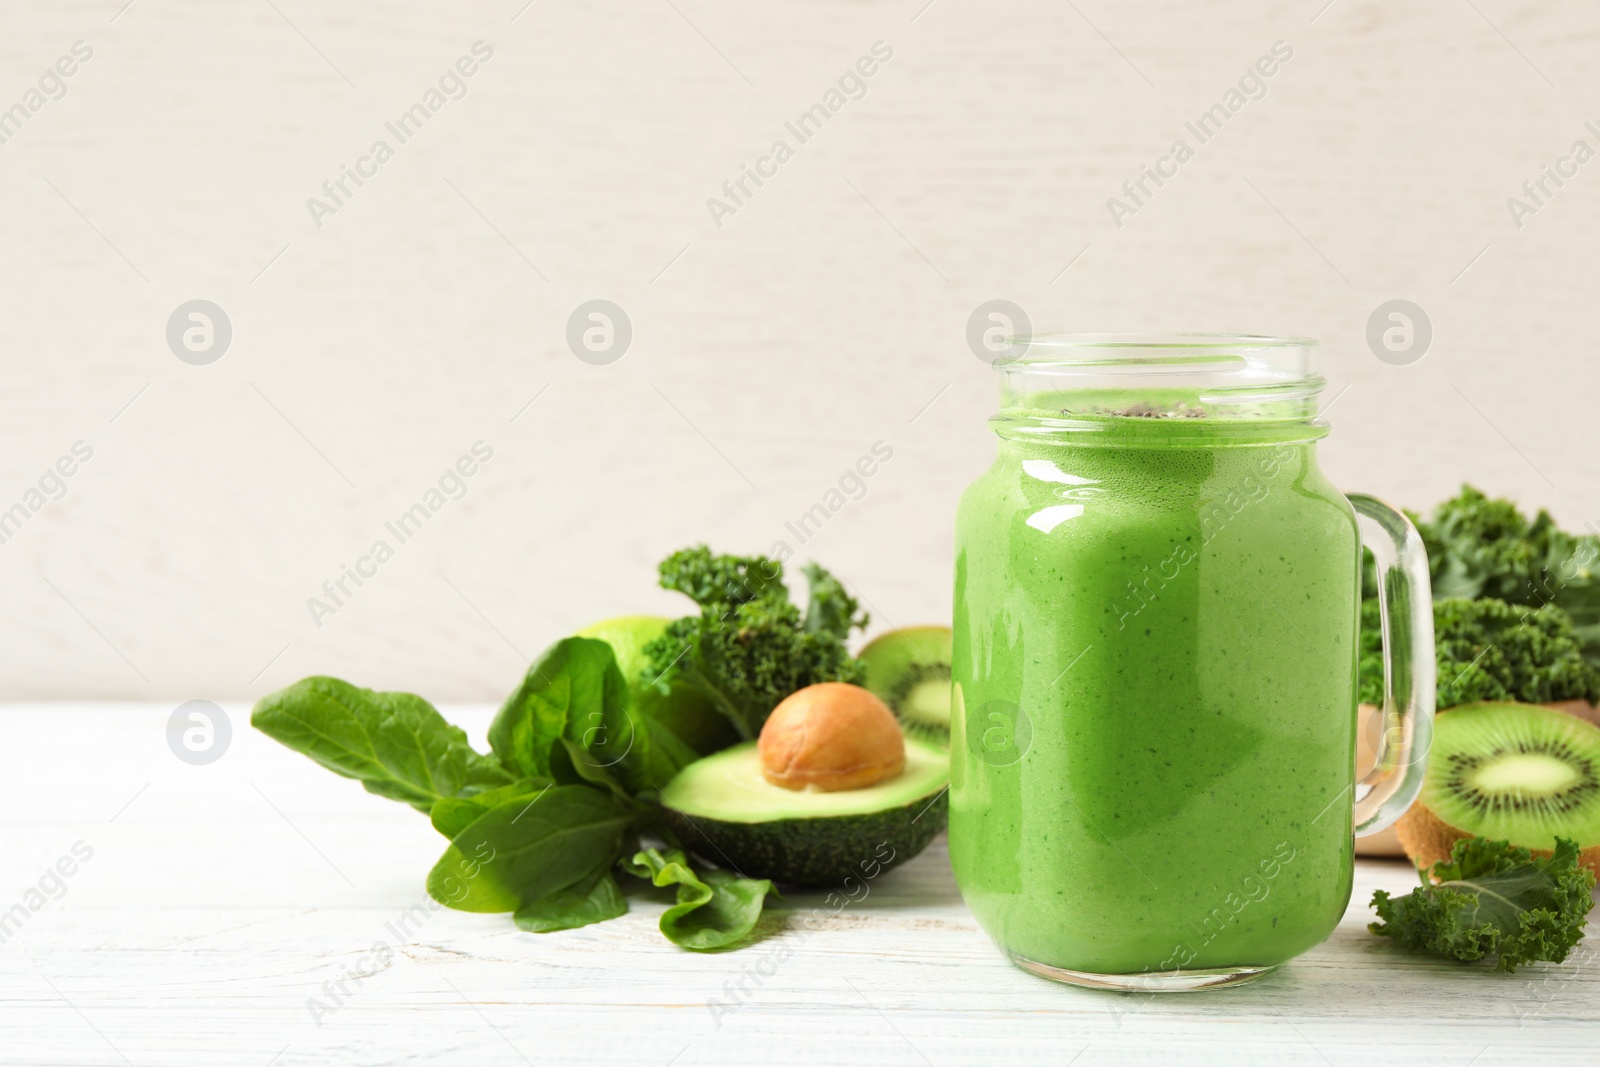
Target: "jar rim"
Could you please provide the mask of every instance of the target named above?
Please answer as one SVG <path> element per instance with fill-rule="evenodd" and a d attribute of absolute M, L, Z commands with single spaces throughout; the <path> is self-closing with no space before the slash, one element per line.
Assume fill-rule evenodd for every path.
<path fill-rule="evenodd" d="M 1158 435 L 1167 439 L 1281 432 L 1314 439 L 1327 431 L 1317 420 L 1316 398 L 1327 382 L 1317 371 L 1317 342 L 1312 338 L 1245 334 L 1154 332 L 1146 333 L 1050 333 L 1015 337 L 1005 355 L 993 363 L 1001 378 L 1001 414 L 995 426 L 1004 433 L 1116 432 L 1119 439 Z"/>
<path fill-rule="evenodd" d="M 1275 350 L 1317 347 L 1320 341 L 1311 337 L 1197 332 L 1060 332 L 1054 333 L 1016 335 L 1007 339 L 1008 344 L 1024 348 L 1023 354 L 1015 357 L 1015 361 L 1029 361 L 1028 351 L 1037 348 L 1053 350 L 1115 349 L 1182 350 L 1213 351 L 1223 349 Z"/>

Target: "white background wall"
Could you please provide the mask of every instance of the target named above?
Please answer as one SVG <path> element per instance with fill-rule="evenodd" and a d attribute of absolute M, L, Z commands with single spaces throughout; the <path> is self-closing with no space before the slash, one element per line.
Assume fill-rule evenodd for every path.
<path fill-rule="evenodd" d="M 726 550 L 764 550 L 880 438 L 895 456 L 802 551 L 858 583 L 882 626 L 948 618 L 951 514 L 959 489 L 988 463 L 994 382 L 962 338 L 972 308 L 996 296 L 1017 301 L 1040 328 L 1250 330 L 1319 336 L 1335 403 L 1323 461 L 1337 482 L 1422 507 L 1470 480 L 1578 524 L 1598 521 L 1593 319 L 1600 163 L 1590 164 L 1519 230 L 1505 202 L 1600 119 L 1599 11 L 1502 0 L 1239 2 L 738 2 L 682 0 L 417 3 L 278 0 L 7 3 L 0 43 L 0 108 L 16 103 L 80 39 L 94 56 L 0 151 L 0 509 L 22 496 L 79 439 L 95 454 L 0 551 L 0 697 L 250 698 L 316 670 L 447 700 L 500 698 L 541 645 L 597 617 L 682 606 L 652 585 L 657 558 L 696 539 Z M 1294 58 L 1150 203 L 1118 229 L 1105 202 L 1281 38 Z M 305 603 L 479 439 L 495 454 L 454 501 L 319 630 Z M 494 58 L 334 216 L 315 226 L 305 203 L 480 38 Z M 881 39 L 894 59 L 737 214 L 715 227 L 705 203 Z M 1432 350 L 1410 367 L 1381 364 L 1363 341 L 1372 309 L 1397 296 L 1419 302 L 1435 324 Z M 564 345 L 567 315 L 594 296 L 626 307 L 636 336 L 620 363 L 590 367 Z M 180 363 L 164 341 L 167 316 L 194 297 L 218 302 L 234 325 L 231 349 L 207 367 Z"/>

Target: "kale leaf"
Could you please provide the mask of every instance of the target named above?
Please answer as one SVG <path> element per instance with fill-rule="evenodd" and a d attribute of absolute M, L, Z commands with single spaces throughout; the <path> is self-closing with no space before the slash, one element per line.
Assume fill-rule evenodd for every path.
<path fill-rule="evenodd" d="M 713 555 L 707 546 L 701 545 L 678 551 L 659 564 L 659 584 L 665 589 L 682 593 L 702 606 L 721 605 L 737 605 L 763 599 L 788 600 L 788 594 L 783 584 L 781 563 L 762 556 L 743 557 L 731 555 Z"/>
<path fill-rule="evenodd" d="M 1552 603 L 1536 609 L 1493 599 L 1440 598 L 1434 601 L 1435 648 L 1438 685 L 1437 707 L 1445 708 L 1478 701 L 1515 701 L 1541 703 L 1573 699 L 1600 700 L 1600 670 L 1584 658 L 1570 616 Z M 1360 702 L 1381 705 L 1383 682 L 1378 602 L 1370 599 L 1363 603 L 1360 648 Z"/>
<path fill-rule="evenodd" d="M 805 618 L 805 628 L 808 633 L 821 633 L 831 635 L 841 642 L 847 639 L 852 629 L 865 628 L 869 620 L 867 615 L 859 611 L 859 602 L 847 593 L 842 583 L 829 572 L 813 561 L 801 569 L 809 585 L 809 600 Z"/>
<path fill-rule="evenodd" d="M 784 587 L 782 562 L 768 558 L 715 555 L 703 544 L 674 553 L 660 564 L 661 586 L 687 595 L 700 606 L 700 614 L 676 620 L 645 650 L 649 660 L 646 672 L 663 692 L 679 681 L 705 694 L 747 740 L 755 738 L 771 710 L 788 694 L 817 682 L 836 681 L 859 683 L 865 679 L 864 665 L 849 655 L 844 642 L 850 631 L 866 625 L 867 619 L 837 579 L 815 563 L 804 569 L 812 593 L 804 616 Z"/>
<path fill-rule="evenodd" d="M 1510 500 L 1490 498 L 1472 486 L 1463 486 L 1458 496 L 1437 506 L 1430 520 L 1416 522 L 1430 557 L 1433 592 L 1438 597 L 1490 597 L 1514 604 L 1537 606 L 1552 602 L 1572 615 L 1575 634 L 1587 657 L 1600 666 L 1600 535 L 1573 535 L 1562 531 L 1543 509 L 1530 520 Z"/>
<path fill-rule="evenodd" d="M 1409 950 L 1425 949 L 1463 962 L 1498 956 L 1498 970 L 1512 974 L 1518 966 L 1541 960 L 1561 963 L 1584 934 L 1585 917 L 1593 905 L 1594 875 L 1578 864 L 1579 850 L 1574 842 L 1558 837 L 1552 856 L 1534 859 L 1528 851 L 1505 842 L 1471 838 L 1457 841 L 1450 860 L 1435 864 L 1430 872 L 1437 885 L 1429 882 L 1429 872 L 1420 871 L 1423 886 L 1397 899 L 1379 889 L 1371 901 L 1380 919 L 1368 927 L 1374 934 L 1391 938 Z"/>

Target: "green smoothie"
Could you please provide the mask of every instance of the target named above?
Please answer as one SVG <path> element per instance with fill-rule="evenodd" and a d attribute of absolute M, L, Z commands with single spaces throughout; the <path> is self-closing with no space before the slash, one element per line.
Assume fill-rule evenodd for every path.
<path fill-rule="evenodd" d="M 1115 975 L 1277 965 L 1328 937 L 1344 912 L 1351 890 L 1359 540 L 1351 507 L 1319 472 L 1308 425 L 1197 418 L 1107 417 L 1088 433 L 1002 434 L 997 461 L 964 495 L 957 517 L 953 673 L 956 682 L 949 840 L 957 882 L 980 924 L 1012 956 L 1059 969 Z"/>

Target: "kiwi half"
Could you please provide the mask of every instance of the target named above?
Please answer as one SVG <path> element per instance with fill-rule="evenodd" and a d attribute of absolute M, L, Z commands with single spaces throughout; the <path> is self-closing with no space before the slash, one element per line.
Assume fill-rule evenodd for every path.
<path fill-rule="evenodd" d="M 1584 865 L 1600 874 L 1600 729 L 1574 716 L 1539 706 L 1510 703 L 1477 703 L 1452 708 L 1437 717 L 1422 795 L 1395 827 L 1401 844 L 1414 863 L 1425 866 L 1448 858 L 1455 840 L 1472 836 L 1506 840 L 1540 854 L 1549 854 L 1558 835 L 1577 842 Z"/>
<path fill-rule="evenodd" d="M 874 639 L 857 654 L 866 664 L 865 686 L 887 704 L 899 720 L 903 731 L 909 736 L 941 746 L 948 746 L 950 729 L 952 632 L 948 626 L 927 625 L 891 631 Z"/>

